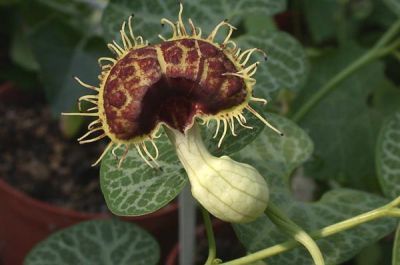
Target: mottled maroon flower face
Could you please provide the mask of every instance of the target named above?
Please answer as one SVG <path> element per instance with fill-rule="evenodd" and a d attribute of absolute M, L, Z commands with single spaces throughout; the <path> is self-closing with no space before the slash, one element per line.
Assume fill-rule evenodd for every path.
<path fill-rule="evenodd" d="M 261 51 L 257 48 L 241 51 L 230 38 L 235 28 L 225 21 L 218 24 L 208 37 L 203 37 L 200 29 L 195 26 L 189 18 L 190 35 L 182 20 L 182 4 L 177 23 L 162 18 L 161 23 L 170 25 L 174 34 L 169 40 L 161 36 L 163 43 L 150 45 L 140 36 L 135 37 L 132 30 L 130 17 L 127 32 L 124 21 L 121 30 L 122 47 L 114 41 L 107 46 L 117 55 L 116 59 L 102 56 L 99 60 L 102 70 L 100 77 L 101 83 L 99 87 L 88 85 L 77 79 L 79 83 L 98 92 L 98 95 L 81 96 L 80 101 L 86 101 L 95 105 L 84 113 L 70 113 L 70 115 L 95 116 L 99 118 L 88 125 L 89 132 L 77 140 L 81 143 L 87 143 L 106 137 L 112 140 L 95 165 L 99 162 L 108 150 L 113 148 L 113 152 L 122 145 L 126 146 L 126 153 L 130 146 L 135 146 L 140 154 L 149 165 L 148 157 L 155 163 L 158 153 L 154 140 L 162 123 L 183 133 L 192 126 L 197 117 L 208 123 L 213 120 L 217 122 L 217 130 L 214 137 L 218 137 L 219 129 L 223 127 L 218 146 L 220 146 L 224 137 L 229 129 L 235 136 L 235 122 L 246 128 L 252 128 L 245 125 L 246 120 L 242 113 L 246 109 L 270 126 L 268 122 L 249 106 L 249 101 L 260 101 L 266 103 L 265 100 L 252 97 L 252 92 L 255 81 L 252 77 L 257 69 L 258 62 L 246 66 L 252 53 Z M 214 39 L 220 28 L 226 26 L 230 30 L 222 43 L 215 43 Z M 155 155 L 148 151 L 146 141 L 153 144 Z M 84 139 L 94 133 L 101 133 L 91 139 Z M 120 162 L 124 160 L 123 155 Z"/>
<path fill-rule="evenodd" d="M 105 119 L 110 131 L 118 139 L 128 140 L 151 133 L 161 122 L 182 132 L 192 124 L 195 116 L 210 116 L 215 115 L 222 111 L 238 106 L 246 100 L 247 90 L 243 79 L 236 76 L 222 74 L 227 73 L 234 73 L 239 71 L 222 50 L 206 41 L 188 38 L 172 41 L 168 41 L 158 45 L 148 46 L 130 51 L 114 65 L 105 81 L 103 95 Z"/>

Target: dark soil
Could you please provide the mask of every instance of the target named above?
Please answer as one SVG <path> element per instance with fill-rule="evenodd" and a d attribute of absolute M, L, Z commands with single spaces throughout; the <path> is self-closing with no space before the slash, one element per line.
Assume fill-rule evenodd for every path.
<path fill-rule="evenodd" d="M 99 185 L 99 167 L 92 168 L 90 165 L 98 158 L 104 147 L 103 143 L 93 143 L 85 145 L 79 145 L 75 139 L 65 139 L 60 131 L 59 121 L 52 119 L 49 109 L 42 104 L 37 104 L 29 106 L 19 106 L 6 104 L 0 101 L 0 177 L 13 186 L 37 199 L 79 211 L 98 212 L 105 210 L 104 200 Z"/>

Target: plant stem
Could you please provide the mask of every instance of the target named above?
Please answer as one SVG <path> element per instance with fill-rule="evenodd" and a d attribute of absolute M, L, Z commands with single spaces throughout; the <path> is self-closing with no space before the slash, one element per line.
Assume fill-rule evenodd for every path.
<path fill-rule="evenodd" d="M 334 89 L 340 83 L 356 71 L 367 64 L 376 59 L 387 54 L 392 47 L 392 45 L 385 49 L 379 50 L 389 42 L 400 29 L 400 19 L 393 24 L 371 49 L 333 77 L 320 89 L 309 99 L 307 100 L 293 116 L 292 119 L 296 122 L 300 121 L 320 100 Z"/>
<path fill-rule="evenodd" d="M 387 44 L 400 29 L 400 19 L 399 19 L 394 23 L 392 25 L 385 33 L 377 42 L 374 46 L 373 49 L 377 49 Z"/>
<path fill-rule="evenodd" d="M 265 212 L 266 214 L 273 223 L 284 232 L 292 237 L 306 248 L 310 253 L 316 265 L 323 265 L 325 264 L 323 256 L 318 246 L 314 240 L 300 227 L 295 223 L 284 213 L 280 209 L 270 202 Z"/>
<path fill-rule="evenodd" d="M 208 257 L 206 262 L 205 265 L 212 265 L 216 257 L 216 247 L 214 235 L 212 225 L 210 218 L 210 216 L 208 212 L 205 208 L 201 207 L 204 224 L 205 225 L 208 242 L 209 250 Z"/>
<path fill-rule="evenodd" d="M 324 238 L 343 231 L 347 230 L 364 223 L 380 218 L 389 216 L 394 207 L 399 207 L 398 203 L 400 199 L 400 196 L 397 199 L 386 205 L 343 221 L 309 233 L 312 238 L 317 239 Z M 222 265 L 241 265 L 246 264 L 270 257 L 290 250 L 298 246 L 300 244 L 294 240 L 289 240 L 287 241 L 276 245 L 253 253 L 244 257 L 229 261 L 221 264 Z"/>
<path fill-rule="evenodd" d="M 400 39 L 396 39 L 393 43 L 386 47 L 379 50 L 377 56 L 380 57 L 384 56 L 395 51 L 396 51 L 396 49 L 400 47 Z"/>

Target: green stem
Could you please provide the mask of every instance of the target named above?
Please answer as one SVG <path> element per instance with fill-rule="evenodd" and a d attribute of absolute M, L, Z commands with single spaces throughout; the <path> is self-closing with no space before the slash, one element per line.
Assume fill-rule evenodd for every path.
<path fill-rule="evenodd" d="M 337 223 L 315 231 L 310 233 L 310 236 L 315 239 L 324 238 L 349 229 L 364 223 L 377 219 L 390 216 L 390 212 L 392 211 L 394 207 L 399 207 L 400 197 L 388 204 L 384 206 L 365 213 L 359 215 L 341 222 Z M 246 264 L 270 257 L 290 250 L 298 246 L 300 244 L 294 240 L 289 240 L 287 241 L 276 245 L 253 253 L 244 257 L 229 261 L 221 264 L 222 265 L 241 265 Z"/>
<path fill-rule="evenodd" d="M 390 217 L 395 217 L 400 218 L 400 209 L 391 209 L 388 213 L 388 215 L 392 216 Z"/>
<path fill-rule="evenodd" d="M 374 46 L 373 49 L 377 49 L 382 47 L 387 44 L 400 29 L 400 19 L 393 24 L 377 42 Z"/>
<path fill-rule="evenodd" d="M 212 265 L 216 257 L 216 247 L 214 235 L 211 221 L 210 216 L 208 212 L 205 208 L 201 207 L 202 213 L 203 218 L 207 236 L 209 249 L 208 257 L 206 262 L 205 265 Z"/>
<path fill-rule="evenodd" d="M 385 49 L 380 49 L 385 45 L 391 40 L 400 29 L 400 19 L 393 24 L 379 40 L 374 46 L 374 47 L 367 52 L 333 77 L 307 101 L 300 108 L 293 116 L 292 119 L 296 122 L 300 121 L 320 100 L 334 89 L 340 83 L 347 78 L 356 71 L 367 64 L 376 59 L 387 54 L 388 51 Z"/>
<path fill-rule="evenodd" d="M 377 54 L 378 57 L 380 57 L 384 56 L 393 52 L 398 48 L 400 47 L 400 39 L 396 39 L 393 43 L 386 47 L 379 50 Z"/>
<path fill-rule="evenodd" d="M 297 241 L 305 247 L 310 253 L 316 265 L 323 265 L 325 264 L 323 256 L 318 246 L 314 240 L 300 227 L 295 223 L 284 213 L 280 209 L 270 202 L 265 212 L 272 222 L 284 232 L 293 237 Z"/>

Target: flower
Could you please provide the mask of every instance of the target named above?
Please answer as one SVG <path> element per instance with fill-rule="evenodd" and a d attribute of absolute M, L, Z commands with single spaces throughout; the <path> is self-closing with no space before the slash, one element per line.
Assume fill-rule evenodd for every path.
<path fill-rule="evenodd" d="M 234 27 L 225 20 L 218 24 L 207 37 L 203 37 L 201 29 L 195 26 L 192 20 L 188 20 L 190 33 L 182 20 L 183 6 L 181 3 L 178 19 L 176 23 L 164 18 L 160 22 L 172 28 L 172 36 L 168 39 L 160 35 L 161 43 L 151 45 L 140 36 L 134 36 L 132 26 L 132 16 L 123 24 L 120 31 L 122 46 L 115 41 L 107 45 L 117 58 L 103 57 L 99 59 L 101 70 L 99 86 L 89 85 L 76 78 L 81 85 L 95 91 L 96 95 L 86 95 L 79 98 L 79 104 L 84 101 L 94 105 L 85 112 L 77 113 L 63 113 L 68 115 L 92 116 L 98 118 L 89 124 L 87 133 L 78 139 L 80 144 L 88 143 L 108 137 L 111 141 L 94 165 L 98 164 L 110 149 L 115 156 L 115 150 L 124 145 L 126 150 L 119 160 L 119 166 L 123 162 L 130 147 L 134 146 L 145 162 L 152 167 L 157 166 L 158 150 L 154 140 L 158 137 L 161 124 L 184 133 L 192 127 L 197 117 L 207 124 L 213 120 L 217 122 L 217 128 L 214 137 L 218 136 L 221 128 L 222 132 L 218 145 L 219 147 L 228 131 L 235 135 L 235 123 L 250 129 L 243 114 L 244 110 L 251 112 L 272 129 L 281 134 L 278 130 L 271 125 L 249 105 L 249 101 L 268 103 L 265 99 L 256 98 L 251 95 L 256 81 L 253 77 L 257 69 L 259 62 L 248 65 L 251 55 L 257 51 L 266 57 L 265 53 L 259 49 L 255 48 L 242 51 L 231 38 Z M 228 33 L 220 44 L 214 40 L 221 27 L 227 27 Z M 153 150 L 149 150 L 150 143 Z"/>

